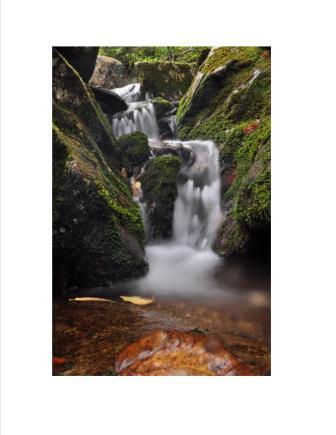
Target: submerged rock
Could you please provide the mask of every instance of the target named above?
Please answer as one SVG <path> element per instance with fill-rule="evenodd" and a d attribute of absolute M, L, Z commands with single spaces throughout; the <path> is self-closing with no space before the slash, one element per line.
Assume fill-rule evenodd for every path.
<path fill-rule="evenodd" d="M 255 375 L 252 371 L 229 352 L 224 347 L 221 341 L 217 338 L 213 336 L 202 336 L 184 332 L 176 331 L 155 331 L 132 344 L 126 347 L 116 358 L 115 369 L 119 375 L 134 376 L 230 376 L 244 376 Z"/>
<path fill-rule="evenodd" d="M 181 166 L 181 159 L 175 155 L 168 154 L 156 157 L 146 165 L 145 172 L 141 179 L 143 193 L 146 201 L 146 213 L 148 225 L 148 237 L 155 240 L 168 239 L 172 233 L 174 206 L 175 200 L 177 196 L 177 182 L 178 176 Z"/>
<path fill-rule="evenodd" d="M 255 250 L 258 245 L 263 245 L 262 251 L 269 256 L 270 210 L 270 57 L 264 55 L 265 47 L 215 47 L 206 57 L 188 90 L 181 100 L 177 114 L 180 139 L 212 139 L 217 144 L 219 151 L 222 187 L 222 201 L 227 215 L 218 234 L 215 246 L 217 252 L 222 255 L 227 255 Z"/>
<path fill-rule="evenodd" d="M 111 282 L 143 275 L 148 269 L 144 251 L 144 230 L 138 205 L 133 202 L 131 192 L 121 172 L 121 149 L 113 135 L 110 123 L 97 102 L 91 90 L 73 67 L 61 54 L 54 50 L 53 55 L 53 235 L 53 273 L 55 292 L 75 286 L 84 287 L 107 285 Z"/>

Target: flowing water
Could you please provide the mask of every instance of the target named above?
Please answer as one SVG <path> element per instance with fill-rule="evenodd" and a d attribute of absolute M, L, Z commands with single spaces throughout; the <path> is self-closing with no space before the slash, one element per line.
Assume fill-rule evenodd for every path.
<path fill-rule="evenodd" d="M 198 331 L 215 334 L 237 355 L 246 361 L 260 367 L 261 373 L 265 363 L 269 364 L 270 352 L 270 276 L 269 265 L 260 263 L 254 259 L 223 259 L 213 252 L 212 247 L 218 227 L 222 220 L 220 201 L 220 179 L 217 148 L 213 141 L 160 141 L 158 125 L 153 105 L 150 100 L 138 101 L 141 94 L 140 89 L 134 85 L 117 90 L 124 96 L 129 106 L 127 110 L 114 116 L 113 123 L 113 130 L 116 136 L 138 130 L 143 131 L 149 138 L 150 145 L 177 148 L 184 148 L 190 152 L 192 158 L 182 167 L 173 217 L 173 234 L 170 241 L 162 243 L 152 243 L 147 245 L 146 250 L 149 266 L 149 273 L 140 279 L 118 284 L 114 287 L 106 289 L 95 289 L 89 294 L 99 296 L 115 298 L 119 295 L 134 295 L 154 296 L 155 303 L 146 307 L 143 316 L 144 328 L 180 329 L 182 323 L 187 329 L 194 328 Z M 139 202 L 146 228 L 146 215 L 144 206 L 141 202 L 141 185 L 133 179 L 134 200 Z M 127 330 L 134 330 L 127 323 Z"/>
<path fill-rule="evenodd" d="M 146 95 L 146 99 L 142 101 L 139 101 L 141 97 L 141 88 L 139 83 L 128 85 L 122 88 L 116 88 L 112 90 L 123 98 L 128 105 L 128 110 L 118 113 L 113 117 L 112 124 L 112 128 L 115 135 L 117 137 L 137 131 L 143 132 L 151 140 L 157 141 L 159 138 L 159 129 L 155 113 L 154 106 L 150 99 L 148 94 Z"/>

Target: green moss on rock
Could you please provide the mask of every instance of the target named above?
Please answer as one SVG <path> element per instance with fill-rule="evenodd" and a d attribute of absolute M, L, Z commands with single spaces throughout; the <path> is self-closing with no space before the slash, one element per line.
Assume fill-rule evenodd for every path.
<path fill-rule="evenodd" d="M 121 136 L 118 140 L 121 149 L 123 166 L 131 173 L 135 170 L 133 169 L 144 164 L 148 159 L 150 155 L 150 149 L 147 136 L 143 133 L 138 131 L 125 135 Z"/>
<path fill-rule="evenodd" d="M 125 179 L 120 172 L 120 147 L 113 135 L 110 126 L 89 89 L 69 63 L 59 53 L 54 53 L 53 89 L 53 271 L 55 292 L 63 291 L 71 287 L 87 287 L 107 285 L 111 282 L 143 275 L 148 268 L 144 252 L 144 231 L 139 208 L 132 200 L 132 196 Z"/>
<path fill-rule="evenodd" d="M 193 76 L 193 69 L 191 65 L 187 63 L 161 62 L 139 62 L 135 63 L 134 76 L 141 82 L 143 91 L 151 93 L 156 97 L 160 97 L 167 99 L 179 100 L 187 90 L 191 83 Z"/>
<path fill-rule="evenodd" d="M 171 155 L 163 155 L 153 159 L 147 164 L 144 175 L 141 180 L 143 193 L 147 203 L 146 208 L 149 227 L 149 238 L 157 240 L 170 238 L 172 232 L 172 228 L 174 205 L 175 200 L 177 196 L 177 184 L 178 176 L 181 166 L 181 161 L 179 157 Z"/>
<path fill-rule="evenodd" d="M 219 148 L 223 202 L 227 215 L 216 241 L 216 249 L 219 254 L 226 255 L 247 250 L 254 230 L 269 232 L 270 218 L 270 109 L 270 71 L 271 73 L 269 50 L 266 57 L 264 47 L 219 47 L 212 49 L 200 68 L 187 92 L 180 101 L 177 116 L 179 135 L 182 139 L 213 139 Z"/>

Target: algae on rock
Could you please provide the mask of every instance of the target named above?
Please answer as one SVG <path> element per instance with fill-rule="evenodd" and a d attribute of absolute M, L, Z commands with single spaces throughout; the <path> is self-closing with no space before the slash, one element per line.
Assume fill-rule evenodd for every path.
<path fill-rule="evenodd" d="M 132 195 L 125 179 L 120 173 L 121 149 L 112 132 L 111 126 L 94 97 L 89 87 L 65 58 L 54 49 L 53 54 L 53 244 L 53 273 L 55 293 L 66 290 L 71 287 L 87 287 L 107 285 L 112 282 L 143 275 L 148 269 L 144 251 L 144 230 L 138 205 L 132 201 Z"/>
<path fill-rule="evenodd" d="M 177 114 L 180 139 L 213 139 L 219 148 L 222 189 L 222 200 L 226 217 L 219 232 L 214 248 L 219 254 L 224 255 L 248 251 L 261 244 L 264 250 L 269 250 L 270 216 L 270 50 L 264 47 L 217 47 L 212 49 L 208 56 L 202 64 L 186 94 L 181 99 Z"/>
<path fill-rule="evenodd" d="M 174 155 L 168 154 L 156 157 L 147 163 L 145 172 L 141 179 L 142 188 L 146 202 L 146 210 L 148 225 L 149 225 L 148 234 L 149 239 L 158 240 L 171 238 L 172 230 L 174 207 L 175 200 L 177 196 L 177 184 L 178 176 L 181 166 L 181 159 Z"/>

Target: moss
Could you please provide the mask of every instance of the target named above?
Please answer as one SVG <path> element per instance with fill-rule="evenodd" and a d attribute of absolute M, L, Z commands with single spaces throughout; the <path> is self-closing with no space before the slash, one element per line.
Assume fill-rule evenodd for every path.
<path fill-rule="evenodd" d="M 143 165 L 148 159 L 150 155 L 150 149 L 147 136 L 143 133 L 138 131 L 120 137 L 118 140 L 120 147 L 122 151 L 122 159 L 123 165 L 129 172 L 133 172 L 134 168 Z"/>
<path fill-rule="evenodd" d="M 177 182 L 178 176 L 181 166 L 181 161 L 177 156 L 169 155 L 162 155 L 151 160 L 148 164 L 141 181 L 144 195 L 147 202 L 147 216 L 149 224 L 149 237 L 152 239 L 165 239 L 171 237 L 174 206 L 174 203 L 177 196 Z"/>
<path fill-rule="evenodd" d="M 141 83 L 144 92 L 149 92 L 155 96 L 167 99 L 179 100 L 181 97 L 187 90 L 192 80 L 192 69 L 189 63 L 156 62 L 138 62 L 135 66 L 135 74 Z"/>
<path fill-rule="evenodd" d="M 163 117 L 167 116 L 168 112 L 169 112 L 174 109 L 174 105 L 172 102 L 165 99 L 161 97 L 157 97 L 152 99 L 152 101 L 154 105 L 156 116 L 159 119 Z"/>
<path fill-rule="evenodd" d="M 100 112 L 92 108 L 92 99 L 83 88 L 79 77 L 60 57 L 54 75 L 53 132 L 53 268 L 55 291 L 64 290 L 72 286 L 83 287 L 106 285 L 111 282 L 143 275 L 148 269 L 144 253 L 145 234 L 138 205 L 132 201 L 132 196 L 126 181 L 122 176 L 117 158 L 120 153 L 119 145 L 113 136 L 110 125 L 105 124 L 104 120 L 99 117 Z"/>
<path fill-rule="evenodd" d="M 177 114 L 180 139 L 212 139 L 218 145 L 222 184 L 222 202 L 229 213 L 229 217 L 220 230 L 216 246 L 217 251 L 224 255 L 236 252 L 243 252 L 248 249 L 253 232 L 257 229 L 268 230 L 270 219 L 270 137 L 270 55 L 265 56 L 265 47 L 220 47 L 213 49 L 201 66 L 186 94 L 181 99 Z"/>

